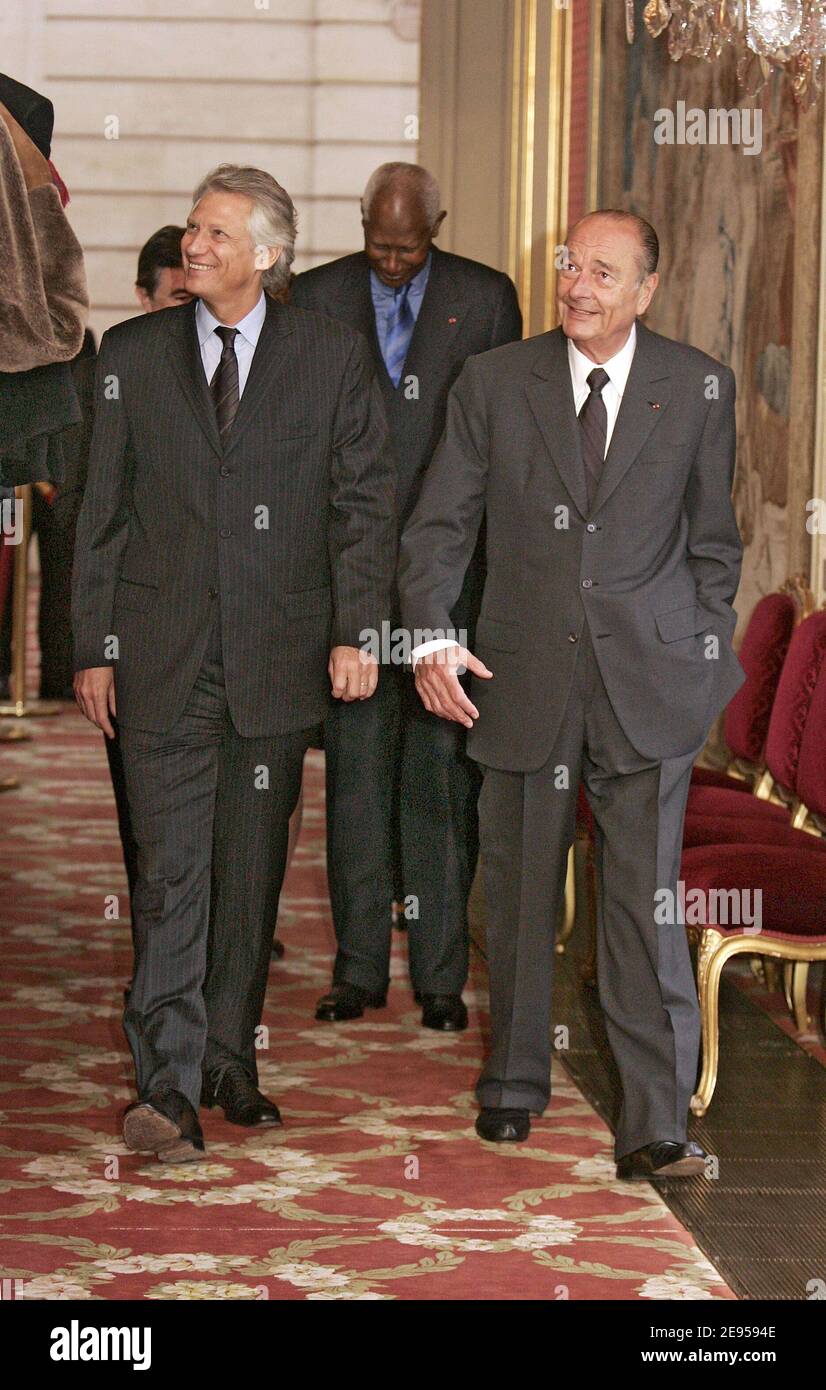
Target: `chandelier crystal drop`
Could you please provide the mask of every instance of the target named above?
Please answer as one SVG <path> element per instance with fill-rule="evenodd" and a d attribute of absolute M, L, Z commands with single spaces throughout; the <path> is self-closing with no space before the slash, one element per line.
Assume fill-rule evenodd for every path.
<path fill-rule="evenodd" d="M 736 53 L 738 79 L 747 96 L 757 96 L 775 71 L 782 72 L 802 109 L 809 109 L 822 90 L 826 60 L 826 0 L 647 0 L 642 14 L 646 30 L 654 38 L 665 35 L 669 56 L 675 63 L 688 56 L 710 62 L 716 60 L 729 46 Z M 634 0 L 626 0 L 626 30 L 629 43 L 634 41 Z"/>

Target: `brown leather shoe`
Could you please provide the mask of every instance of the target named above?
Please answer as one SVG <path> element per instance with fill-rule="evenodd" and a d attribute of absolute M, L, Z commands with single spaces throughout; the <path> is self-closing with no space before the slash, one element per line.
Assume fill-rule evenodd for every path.
<path fill-rule="evenodd" d="M 204 1154 L 204 1143 L 201 1128 L 194 1110 L 186 1098 L 176 1091 L 165 1091 L 131 1104 L 124 1113 L 122 1131 L 125 1144 L 133 1152 L 154 1152 L 160 1161 L 171 1163 L 197 1162 Z"/>

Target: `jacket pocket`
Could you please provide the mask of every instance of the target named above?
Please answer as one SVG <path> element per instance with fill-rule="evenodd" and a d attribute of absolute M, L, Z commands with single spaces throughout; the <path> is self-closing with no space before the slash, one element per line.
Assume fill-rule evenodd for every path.
<path fill-rule="evenodd" d="M 692 636 L 707 630 L 711 627 L 711 623 L 695 604 L 655 615 L 655 620 L 661 640 L 666 643 Z"/>
<path fill-rule="evenodd" d="M 117 582 L 115 593 L 115 603 L 119 608 L 140 612 L 146 612 L 152 607 L 156 600 L 158 593 L 158 584 L 121 578 Z"/>
<path fill-rule="evenodd" d="M 476 628 L 477 643 L 496 650 L 507 651 L 517 651 L 521 644 L 521 630 L 518 623 L 505 622 L 486 617 L 480 616 L 477 621 Z"/>
<path fill-rule="evenodd" d="M 288 619 L 297 619 L 328 614 L 332 608 L 332 594 L 330 585 L 285 594 L 285 611 Z"/>

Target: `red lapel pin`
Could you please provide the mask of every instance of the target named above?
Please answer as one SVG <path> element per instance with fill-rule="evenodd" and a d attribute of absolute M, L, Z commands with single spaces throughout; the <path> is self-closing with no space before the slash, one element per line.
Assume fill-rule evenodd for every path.
<path fill-rule="evenodd" d="M 450 316 L 448 319 L 448 323 L 451 325 L 455 325 L 457 321 L 457 320 L 455 316 Z"/>
<path fill-rule="evenodd" d="M 649 402 L 652 410 L 658 410 L 661 408 L 659 402 Z"/>

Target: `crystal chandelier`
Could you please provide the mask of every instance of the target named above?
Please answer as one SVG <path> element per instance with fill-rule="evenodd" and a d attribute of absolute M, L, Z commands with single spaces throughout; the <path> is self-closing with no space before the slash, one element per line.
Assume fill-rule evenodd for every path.
<path fill-rule="evenodd" d="M 643 13 L 646 29 L 655 38 L 667 31 L 668 52 L 673 62 L 688 56 L 714 61 L 729 44 L 737 53 L 737 79 L 750 96 L 757 95 L 776 69 L 786 74 L 799 105 L 808 110 L 822 89 L 826 56 L 826 0 L 648 0 Z M 626 30 L 629 43 L 634 39 L 635 0 L 625 0 Z"/>

